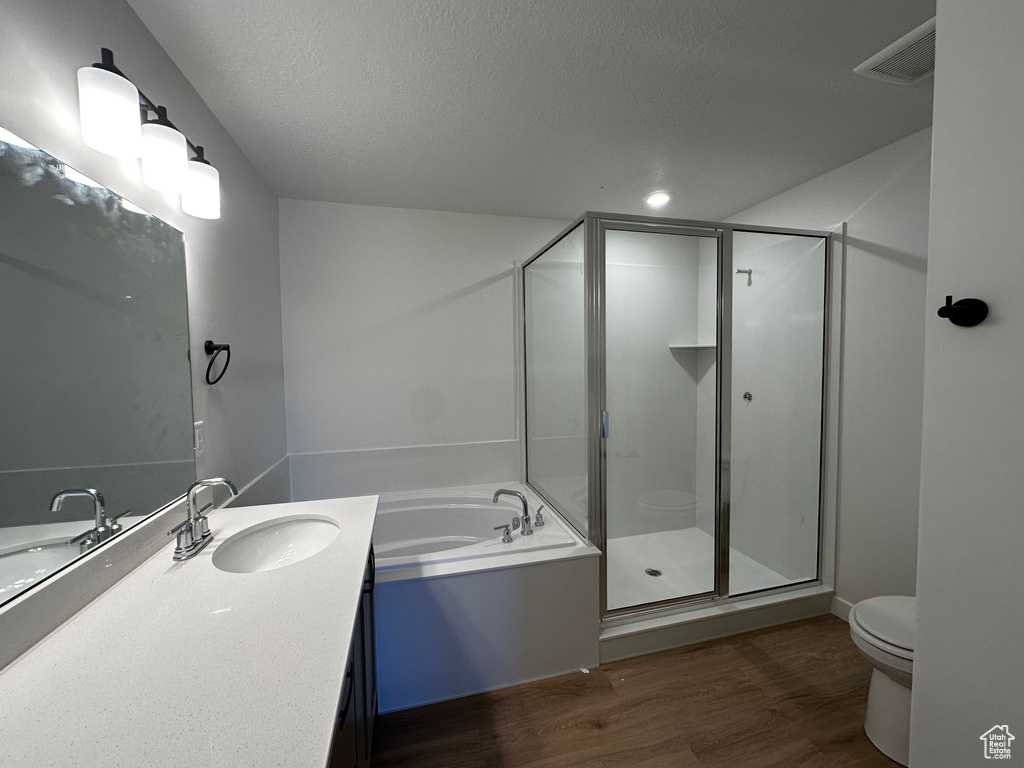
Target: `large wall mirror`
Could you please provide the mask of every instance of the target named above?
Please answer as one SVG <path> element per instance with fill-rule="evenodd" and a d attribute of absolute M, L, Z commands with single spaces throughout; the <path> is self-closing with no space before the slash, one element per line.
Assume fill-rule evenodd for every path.
<path fill-rule="evenodd" d="M 0 460 L 0 605 L 26 590 L 181 495 L 195 478 L 184 243 L 182 233 L 30 144 L 0 128 Z M 83 491 L 57 498 L 58 491 L 97 490 L 103 501 Z"/>

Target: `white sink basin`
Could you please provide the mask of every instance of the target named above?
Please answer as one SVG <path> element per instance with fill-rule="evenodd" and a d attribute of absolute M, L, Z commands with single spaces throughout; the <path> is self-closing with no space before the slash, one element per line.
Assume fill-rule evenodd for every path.
<path fill-rule="evenodd" d="M 315 555 L 333 542 L 340 532 L 337 523 L 326 518 L 312 517 L 291 517 L 271 520 L 250 527 L 230 537 L 216 548 L 212 558 L 214 566 L 223 571 L 237 573 L 251 573 L 272 570 L 294 564 Z"/>

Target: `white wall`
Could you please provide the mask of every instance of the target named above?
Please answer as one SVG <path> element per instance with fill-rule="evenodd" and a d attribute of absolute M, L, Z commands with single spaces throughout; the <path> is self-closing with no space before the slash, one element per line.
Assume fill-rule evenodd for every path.
<path fill-rule="evenodd" d="M 1007 725 L 1014 735 L 1012 764 L 1024 758 L 1024 665 L 1022 661 L 1024 566 L 1024 413 L 1019 400 L 1024 367 L 1024 266 L 1017 229 L 1024 204 L 1024 81 L 1018 76 L 1024 64 L 1019 30 L 1024 29 L 1024 5 L 1017 0 L 989 0 L 973 3 L 938 0 L 937 43 L 929 267 L 927 291 L 918 586 L 918 621 L 912 708 L 911 765 L 917 768 L 938 768 L 986 765 L 979 736 L 995 725 Z M 975 328 L 958 328 L 934 314 L 946 296 L 983 298 L 991 306 L 988 320 Z"/>
<path fill-rule="evenodd" d="M 884 594 L 914 594 L 915 584 L 920 454 L 926 266 L 930 164 L 930 130 L 924 130 L 733 216 L 732 221 L 829 230 L 845 220 L 849 223 L 845 279 L 838 507 L 837 595 L 845 607 L 867 597 Z"/>
<path fill-rule="evenodd" d="M 477 474 L 475 482 L 519 478 L 516 409 L 516 372 L 513 263 L 524 261 L 564 227 L 559 221 L 284 200 L 280 202 L 281 282 L 285 347 L 288 438 L 295 498 L 455 485 L 464 482 L 467 465 Z M 390 471 L 369 476 L 351 471 L 353 466 L 387 463 Z"/>
<path fill-rule="evenodd" d="M 124 0 L 15 0 L 4 3 L 0 33 L 0 124 L 170 223 L 185 233 L 194 415 L 206 422 L 206 451 L 196 462 L 199 476 L 224 475 L 244 486 L 284 457 L 286 453 L 276 197 Z M 101 46 L 113 49 L 116 62 L 147 95 L 168 107 L 171 118 L 192 140 L 203 145 L 221 176 L 223 218 L 206 222 L 183 215 L 176 203 L 142 185 L 138 163 L 122 164 L 85 146 L 81 141 L 77 109 L 77 69 L 99 60 Z M 215 388 L 203 382 L 207 357 L 202 348 L 207 337 L 232 344 L 231 370 Z M 285 477 L 273 494 L 283 501 L 288 495 Z"/>

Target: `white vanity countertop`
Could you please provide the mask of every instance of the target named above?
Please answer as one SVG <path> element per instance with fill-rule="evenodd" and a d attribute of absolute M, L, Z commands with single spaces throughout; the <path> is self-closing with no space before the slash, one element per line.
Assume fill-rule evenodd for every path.
<path fill-rule="evenodd" d="M 173 540 L 145 563 L 0 672 L 0 764 L 3 768 L 88 767 L 156 768 L 163 766 L 263 768 L 274 766 L 322 768 L 326 765 L 375 516 L 377 496 L 212 510 L 209 517 L 215 540 L 189 562 L 172 562 Z M 342 532 L 318 555 L 276 570 L 257 573 L 223 573 L 212 564 L 213 553 L 230 536 L 258 522 L 298 514 L 336 519 Z"/>

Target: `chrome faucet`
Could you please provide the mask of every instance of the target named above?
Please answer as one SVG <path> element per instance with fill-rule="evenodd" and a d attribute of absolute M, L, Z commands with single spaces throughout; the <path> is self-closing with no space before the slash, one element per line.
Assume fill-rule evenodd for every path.
<path fill-rule="evenodd" d="M 521 535 L 526 536 L 531 535 L 533 531 L 528 505 L 526 498 L 521 492 L 509 489 L 498 489 L 494 494 L 492 502 L 497 503 L 500 496 L 505 495 L 509 495 L 517 497 L 521 502 L 523 511 L 521 517 L 522 531 Z"/>
<path fill-rule="evenodd" d="M 79 543 L 81 552 L 85 552 L 100 543 L 107 540 L 113 535 L 114 531 L 107 521 L 104 506 L 104 498 L 97 489 L 70 489 L 62 490 L 53 496 L 50 506 L 50 511 L 57 512 L 61 510 L 65 499 L 75 497 L 82 497 L 91 498 L 93 503 L 95 516 L 95 527 L 69 540 L 67 544 Z"/>
<path fill-rule="evenodd" d="M 203 513 L 213 504 L 197 510 L 195 498 L 198 492 L 204 488 L 220 485 L 226 486 L 233 497 L 238 495 L 237 489 L 233 483 L 225 478 L 209 478 L 192 483 L 186 493 L 187 519 L 167 533 L 168 535 L 177 534 L 177 539 L 173 557 L 175 561 L 187 560 L 199 553 L 213 538 L 207 518 Z"/>

